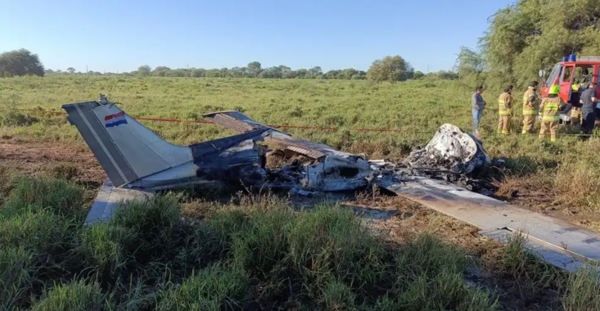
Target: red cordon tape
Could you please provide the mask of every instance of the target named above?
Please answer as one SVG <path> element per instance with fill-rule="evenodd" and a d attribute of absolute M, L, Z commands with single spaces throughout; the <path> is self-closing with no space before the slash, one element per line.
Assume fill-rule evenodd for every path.
<path fill-rule="evenodd" d="M 182 122 L 186 123 L 207 124 L 216 124 L 210 121 L 192 120 L 169 119 L 161 118 L 157 118 L 137 117 L 129 116 L 136 120 L 145 121 L 170 122 Z M 317 130 L 321 130 L 336 131 L 342 129 L 338 127 L 316 127 L 304 126 L 282 125 L 267 125 L 267 126 L 275 128 L 307 129 Z M 398 129 L 388 129 L 366 128 L 347 128 L 345 129 L 354 131 L 377 132 L 405 132 L 404 130 Z M 56 111 L 50 111 L 29 109 L 18 109 L 21 110 L 31 112 L 33 113 L 40 112 L 59 115 L 66 115 L 66 112 Z"/>

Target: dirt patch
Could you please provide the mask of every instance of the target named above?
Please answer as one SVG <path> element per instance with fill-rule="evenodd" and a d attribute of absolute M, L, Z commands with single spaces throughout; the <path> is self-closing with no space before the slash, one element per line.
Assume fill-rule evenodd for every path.
<path fill-rule="evenodd" d="M 0 140 L 0 162 L 2 166 L 29 175 L 57 175 L 54 177 L 59 177 L 71 179 L 83 183 L 101 183 L 105 178 L 105 173 L 90 150 L 85 145 L 58 143 L 60 142 L 46 143 L 40 143 L 18 142 L 10 140 Z"/>

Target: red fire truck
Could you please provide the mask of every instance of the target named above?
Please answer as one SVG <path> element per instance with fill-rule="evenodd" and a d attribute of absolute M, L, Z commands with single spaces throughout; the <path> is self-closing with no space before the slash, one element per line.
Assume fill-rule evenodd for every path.
<path fill-rule="evenodd" d="M 560 97 L 566 102 L 571 101 L 572 87 L 574 83 L 578 84 L 585 80 L 583 88 L 587 88 L 591 81 L 598 83 L 600 79 L 600 56 L 583 56 L 577 59 L 575 55 L 570 55 L 569 57 L 565 57 L 562 62 L 556 64 L 548 77 L 541 85 L 541 92 L 542 96 L 546 96 L 550 87 L 557 83 L 560 87 Z M 600 85 L 597 85 L 597 93 L 600 94 Z M 542 77 L 546 74 L 540 70 L 540 76 Z"/>

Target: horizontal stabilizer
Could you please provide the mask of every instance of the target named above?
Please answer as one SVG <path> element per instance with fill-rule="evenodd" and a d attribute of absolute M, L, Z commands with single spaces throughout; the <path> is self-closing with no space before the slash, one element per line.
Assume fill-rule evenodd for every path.
<path fill-rule="evenodd" d="M 154 192 L 119 188 L 114 187 L 114 186 L 109 178 L 107 178 L 101 187 L 94 203 L 85 220 L 85 225 L 92 225 L 101 222 L 106 222 L 110 220 L 119 206 L 125 202 L 135 200 L 148 200 L 154 196 Z"/>

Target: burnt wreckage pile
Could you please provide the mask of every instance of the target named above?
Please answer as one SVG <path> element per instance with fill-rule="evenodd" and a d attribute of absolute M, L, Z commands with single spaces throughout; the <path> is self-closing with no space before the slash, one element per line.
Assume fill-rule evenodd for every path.
<path fill-rule="evenodd" d="M 443 124 L 425 147 L 415 149 L 404 162 L 398 164 L 383 160 L 368 160 L 363 157 L 334 149 L 329 146 L 296 138 L 274 128 L 257 122 L 238 111 L 224 111 L 205 114 L 203 117 L 238 133 L 230 136 L 185 146 L 174 145 L 166 141 L 123 111 L 104 97 L 100 100 L 63 105 L 70 123 L 75 125 L 107 174 L 107 179 L 95 203 L 102 219 L 106 219 L 122 198 L 169 189 L 181 188 L 191 185 L 206 187 L 218 186 L 234 192 L 239 186 L 248 189 L 279 189 L 299 193 L 347 191 L 362 189 L 374 184 L 387 189 L 403 182 L 421 180 L 417 177 L 442 178 L 472 190 L 477 190 L 477 184 L 470 176 L 491 163 L 479 140 L 450 124 Z M 282 166 L 271 163 L 290 163 Z"/>
<path fill-rule="evenodd" d="M 374 184 L 379 184 L 381 180 L 399 182 L 412 176 L 426 176 L 432 178 L 441 178 L 458 184 L 471 190 L 477 190 L 482 182 L 470 177 L 479 170 L 491 164 L 491 160 L 487 155 L 480 141 L 471 135 L 450 124 L 443 124 L 424 148 L 416 148 L 403 162 L 398 164 L 383 160 L 369 160 L 356 155 L 339 151 L 323 144 L 296 139 L 287 134 L 261 124 L 236 111 L 208 113 L 203 115 L 216 123 L 240 133 L 246 133 L 268 128 L 263 135 L 264 144 L 257 143 L 267 148 L 260 151 L 262 159 L 261 166 L 266 171 L 264 184 L 273 189 L 286 189 L 305 194 L 314 191 L 338 191 L 358 189 Z M 293 159 L 293 163 L 277 168 L 267 169 L 266 164 L 278 158 Z"/>

